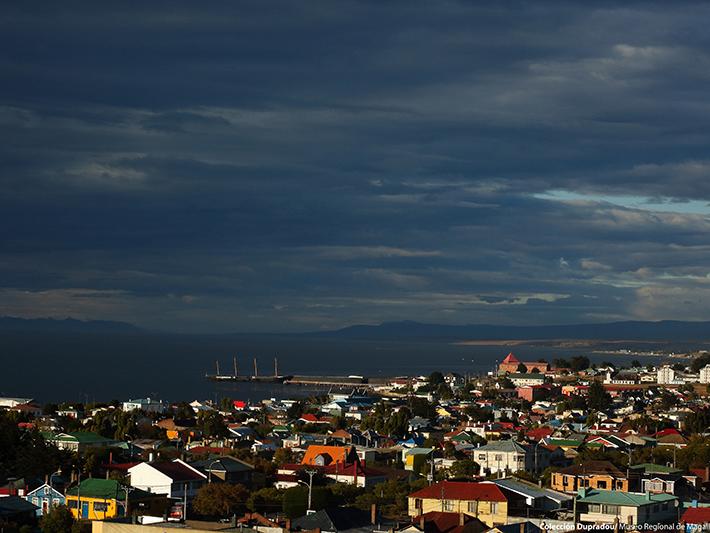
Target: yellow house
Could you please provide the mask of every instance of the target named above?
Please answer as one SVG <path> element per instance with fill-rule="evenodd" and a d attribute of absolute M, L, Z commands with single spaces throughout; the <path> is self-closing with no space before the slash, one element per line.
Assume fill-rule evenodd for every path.
<path fill-rule="evenodd" d="M 119 516 L 124 516 L 125 510 L 126 489 L 117 481 L 109 479 L 102 479 L 90 478 L 84 480 L 77 486 L 71 488 L 66 491 L 66 504 L 74 517 L 91 520 L 102 520 Z"/>
<path fill-rule="evenodd" d="M 507 524 L 508 514 L 508 500 L 498 486 L 490 482 L 460 482 L 442 481 L 408 495 L 408 514 L 412 517 L 417 517 L 423 514 L 434 511 L 458 513 L 476 517 L 490 527 Z"/>
<path fill-rule="evenodd" d="M 125 516 L 126 512 L 126 497 L 128 492 L 128 510 L 129 514 L 140 507 L 141 512 L 158 516 L 162 515 L 169 506 L 169 501 L 165 495 L 149 493 L 145 491 L 121 485 L 117 480 L 90 478 L 84 480 L 77 486 L 72 487 L 65 492 L 66 504 L 74 517 L 89 520 L 102 520 Z"/>
<path fill-rule="evenodd" d="M 582 488 L 590 489 L 613 490 L 625 492 L 629 492 L 629 480 L 626 474 L 620 470 L 609 461 L 588 461 L 581 465 L 574 465 L 552 473 L 550 485 L 553 490 L 570 493 L 576 492 Z"/>

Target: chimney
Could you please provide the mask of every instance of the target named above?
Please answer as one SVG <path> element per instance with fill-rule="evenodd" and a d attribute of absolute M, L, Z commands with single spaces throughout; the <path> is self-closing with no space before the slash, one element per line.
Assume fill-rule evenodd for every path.
<path fill-rule="evenodd" d="M 374 503 L 371 506 L 371 524 L 374 525 L 377 523 L 377 505 L 378 504 Z"/>

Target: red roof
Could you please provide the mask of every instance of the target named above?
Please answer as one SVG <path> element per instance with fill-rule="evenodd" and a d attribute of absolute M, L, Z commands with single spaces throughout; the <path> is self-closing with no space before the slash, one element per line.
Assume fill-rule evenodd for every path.
<path fill-rule="evenodd" d="M 665 436 L 670 435 L 680 435 L 680 433 L 677 429 L 673 428 L 666 428 L 656 433 L 656 438 Z"/>
<path fill-rule="evenodd" d="M 503 364 L 507 364 L 520 363 L 520 362 L 511 351 L 502 362 Z"/>
<path fill-rule="evenodd" d="M 699 508 L 688 508 L 682 516 L 681 521 L 682 523 L 693 524 L 701 524 L 710 523 L 710 508 Z"/>
<path fill-rule="evenodd" d="M 417 524 L 419 520 L 424 520 L 424 531 L 427 533 L 453 533 L 458 530 L 463 529 L 460 525 L 461 518 L 460 513 L 432 511 L 421 515 L 412 523 Z M 475 520 L 474 517 L 467 515 L 463 515 L 464 524 Z"/>
<path fill-rule="evenodd" d="M 501 490 L 494 483 L 476 482 L 461 482 L 443 481 L 424 488 L 409 495 L 408 497 L 441 500 L 439 499 L 464 500 L 491 501 L 508 501 Z"/>
<path fill-rule="evenodd" d="M 552 428 L 546 427 L 542 427 L 530 430 L 526 434 L 527 437 L 533 440 L 540 440 L 549 436 L 554 432 Z"/>

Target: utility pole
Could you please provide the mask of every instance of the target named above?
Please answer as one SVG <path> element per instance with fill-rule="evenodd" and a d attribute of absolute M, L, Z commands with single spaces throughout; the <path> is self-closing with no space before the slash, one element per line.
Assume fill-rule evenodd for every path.
<path fill-rule="evenodd" d="M 257 363 L 257 359 L 255 356 L 253 360 L 254 368 L 254 377 L 258 377 L 258 370 Z"/>
<path fill-rule="evenodd" d="M 234 373 L 234 374 L 235 379 L 238 375 L 238 371 L 237 360 L 236 355 L 233 359 Z"/>

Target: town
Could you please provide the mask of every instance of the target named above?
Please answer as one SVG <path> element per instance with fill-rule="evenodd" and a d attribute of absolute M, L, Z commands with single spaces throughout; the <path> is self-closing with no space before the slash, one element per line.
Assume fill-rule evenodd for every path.
<path fill-rule="evenodd" d="M 330 532 L 480 533 L 534 533 L 551 530 L 707 530 L 710 522 L 710 354 L 702 352 L 689 361 L 653 366 L 634 361 L 625 368 L 611 363 L 591 364 L 588 357 L 529 361 L 510 352 L 488 376 L 467 376 L 436 371 L 427 376 L 392 378 L 362 391 L 343 391 L 302 399 L 270 399 L 253 404 L 237 398 L 173 403 L 151 398 L 82 405 L 77 403 L 40 405 L 29 398 L 0 398 L 0 523 L 3 532 L 156 532 L 178 527 L 187 531 Z"/>

